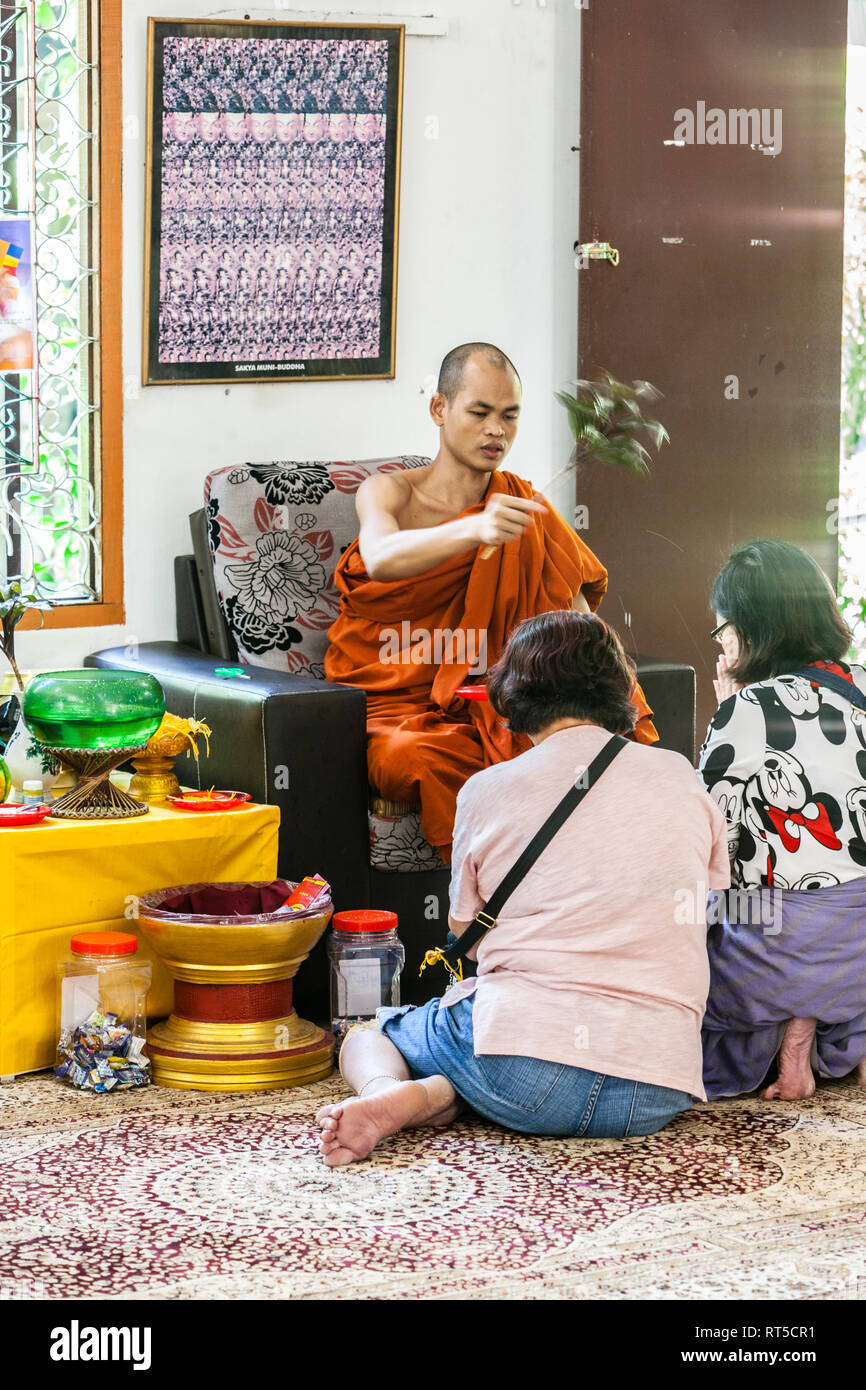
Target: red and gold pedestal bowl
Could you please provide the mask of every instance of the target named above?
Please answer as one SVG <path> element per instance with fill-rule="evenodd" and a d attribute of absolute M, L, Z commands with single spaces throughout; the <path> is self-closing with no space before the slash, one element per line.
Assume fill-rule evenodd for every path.
<path fill-rule="evenodd" d="M 333 1033 L 298 1017 L 292 1005 L 292 979 L 329 924 L 333 908 L 329 899 L 304 912 L 281 908 L 296 884 L 282 879 L 255 883 L 202 883 L 163 889 L 140 897 L 138 924 L 146 940 L 162 960 L 175 984 L 174 1010 L 168 1019 L 149 1030 L 146 1043 L 155 1083 L 172 1088 L 222 1092 L 255 1091 L 297 1086 L 323 1079 L 333 1071 Z"/>

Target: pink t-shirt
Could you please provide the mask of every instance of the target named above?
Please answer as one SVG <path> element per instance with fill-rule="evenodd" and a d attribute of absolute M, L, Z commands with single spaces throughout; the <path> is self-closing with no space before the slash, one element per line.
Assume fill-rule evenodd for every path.
<path fill-rule="evenodd" d="M 473 1022 L 476 1054 L 529 1056 L 683 1091 L 704 1100 L 700 1030 L 710 982 L 705 936 L 707 889 L 730 886 L 726 823 L 718 806 L 702 788 L 689 761 L 675 752 L 629 742 L 547 847 L 478 945 L 478 976 L 449 990 L 442 1003 L 447 1007 L 474 991 Z M 597 726 L 574 726 L 558 731 L 516 759 L 487 768 L 469 779 L 458 796 L 452 859 L 451 914 L 456 921 L 469 921 L 487 901 L 533 835 L 611 735 Z"/>

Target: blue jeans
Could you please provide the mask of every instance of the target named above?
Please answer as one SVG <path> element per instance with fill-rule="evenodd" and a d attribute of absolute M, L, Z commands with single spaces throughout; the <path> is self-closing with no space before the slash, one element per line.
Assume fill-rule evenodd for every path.
<path fill-rule="evenodd" d="M 415 1078 L 443 1074 L 472 1109 L 506 1128 L 531 1134 L 604 1138 L 653 1134 L 692 1104 L 687 1093 L 647 1083 L 624 1079 L 560 1063 L 519 1056 L 475 1055 L 472 1018 L 473 1000 L 469 998 L 442 1010 L 437 998 L 418 1008 L 411 1006 L 381 1008 L 376 1011 L 382 1033 L 399 1049 Z"/>

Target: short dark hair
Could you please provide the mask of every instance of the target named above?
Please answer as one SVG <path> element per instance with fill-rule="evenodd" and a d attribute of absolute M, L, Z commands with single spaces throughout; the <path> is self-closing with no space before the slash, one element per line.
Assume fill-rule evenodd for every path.
<path fill-rule="evenodd" d="M 498 348 L 490 343 L 480 342 L 472 342 L 459 345 L 449 352 L 442 361 L 437 384 L 437 392 L 445 396 L 450 404 L 464 385 L 465 367 L 470 358 L 477 355 L 483 357 L 492 365 L 500 370 L 510 370 L 520 385 L 521 380 L 516 368 L 509 358 Z"/>
<path fill-rule="evenodd" d="M 819 660 L 837 661 L 845 655 L 851 645 L 851 634 L 840 614 L 829 578 L 807 552 L 788 542 L 755 539 L 735 550 L 715 581 L 710 598 L 711 608 L 734 627 L 740 642 L 740 656 L 729 674 L 742 685 L 765 680 Z"/>
<path fill-rule="evenodd" d="M 514 629 L 498 662 L 491 668 L 487 678 L 487 694 L 495 712 L 506 719 L 513 733 L 535 734 L 560 718 L 588 719 L 612 733 L 631 733 L 638 718 L 632 699 L 636 676 L 615 631 L 596 615 L 558 609 L 527 619 Z"/>

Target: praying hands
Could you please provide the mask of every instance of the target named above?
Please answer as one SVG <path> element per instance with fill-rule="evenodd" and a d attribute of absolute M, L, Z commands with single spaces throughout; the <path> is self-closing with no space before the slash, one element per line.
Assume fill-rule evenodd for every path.
<path fill-rule="evenodd" d="M 713 684 L 719 705 L 743 688 L 741 684 L 733 680 L 728 673 L 730 667 L 733 663 L 726 655 L 720 654 L 717 659 L 717 674 Z"/>

